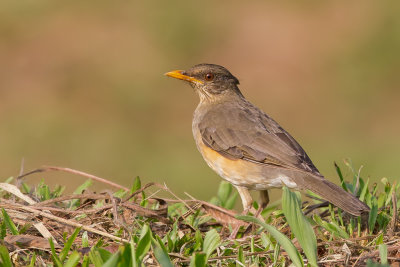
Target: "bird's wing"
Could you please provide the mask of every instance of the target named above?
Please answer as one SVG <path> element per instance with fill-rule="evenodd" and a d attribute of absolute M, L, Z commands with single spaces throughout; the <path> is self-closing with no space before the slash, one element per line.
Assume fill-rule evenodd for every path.
<path fill-rule="evenodd" d="M 306 153 L 290 134 L 285 131 L 282 127 L 267 115 L 252 105 L 248 101 L 245 106 L 231 108 L 222 106 L 218 108 L 208 111 L 203 117 L 198 126 L 203 142 L 209 147 L 218 152 L 225 157 L 233 159 L 241 159 L 261 164 L 270 164 L 282 167 L 286 167 L 299 169 L 319 175 L 318 171 L 309 158 Z"/>

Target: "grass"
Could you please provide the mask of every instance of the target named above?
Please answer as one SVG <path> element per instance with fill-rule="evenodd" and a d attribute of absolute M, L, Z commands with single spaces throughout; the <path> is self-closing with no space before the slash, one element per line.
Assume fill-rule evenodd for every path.
<path fill-rule="evenodd" d="M 302 203 L 298 192 L 292 192 L 287 188 L 283 188 L 281 209 L 278 202 L 273 203 L 262 212 L 261 219 L 251 215 L 239 216 L 232 209 L 237 199 L 237 193 L 229 183 L 222 182 L 213 199 L 209 202 L 193 199 L 181 200 L 166 186 L 153 183 L 142 186 L 139 178 L 135 179 L 131 188 L 126 188 L 92 175 L 65 168 L 49 167 L 39 169 L 33 172 L 54 170 L 65 171 L 89 178 L 70 195 L 63 194 L 64 186 L 57 186 L 52 189 L 43 182 L 33 186 L 25 183 L 22 177 L 8 179 L 0 185 L 0 204 L 1 212 L 0 235 L 0 266 L 20 265 L 25 266 L 218 266 L 286 266 L 290 264 L 297 266 L 326 266 L 349 265 L 387 266 L 400 263 L 399 186 L 382 179 L 380 184 L 370 184 L 355 171 L 352 183 L 346 183 L 338 166 L 337 171 L 343 188 L 357 195 L 371 207 L 371 213 L 362 217 L 353 217 L 322 201 L 311 194 L 307 201 Z M 94 179 L 117 189 L 98 193 L 89 191 Z M 235 240 L 227 238 L 236 225 L 242 226 Z M 169 198 L 160 196 L 169 194 Z M 348 162 L 347 167 L 353 170 Z M 254 202 L 255 209 L 258 204 Z"/>

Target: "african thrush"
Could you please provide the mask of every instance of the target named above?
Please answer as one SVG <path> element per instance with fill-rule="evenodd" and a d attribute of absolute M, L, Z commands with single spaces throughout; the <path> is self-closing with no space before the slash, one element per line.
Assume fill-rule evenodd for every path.
<path fill-rule="evenodd" d="M 325 179 L 319 172 L 303 149 L 290 134 L 283 129 L 279 124 L 247 100 L 238 88 L 239 81 L 228 70 L 221 66 L 210 64 L 199 64 L 185 71 L 179 70 L 166 73 L 167 76 L 187 81 L 195 90 L 200 98 L 200 102 L 195 111 L 192 126 L 193 134 L 198 149 L 209 166 L 223 178 L 234 185 L 241 196 L 244 212 L 249 211 L 252 206 L 252 200 L 249 190 L 260 190 L 261 202 L 261 207 L 265 207 L 269 203 L 268 188 L 279 188 L 285 185 L 289 188 L 312 191 L 333 204 L 353 215 L 357 216 L 370 208 L 357 198 L 340 187 Z"/>

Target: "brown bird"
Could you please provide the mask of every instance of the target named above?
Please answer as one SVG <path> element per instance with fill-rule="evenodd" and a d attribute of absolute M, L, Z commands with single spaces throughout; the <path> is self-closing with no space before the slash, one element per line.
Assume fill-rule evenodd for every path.
<path fill-rule="evenodd" d="M 370 208 L 357 198 L 340 187 L 325 179 L 319 172 L 303 149 L 290 134 L 283 129 L 279 124 L 247 100 L 238 88 L 239 81 L 224 67 L 212 64 L 199 64 L 185 71 L 179 70 L 168 72 L 167 76 L 187 81 L 195 90 L 200 98 L 200 102 L 195 111 L 192 126 L 193 134 L 198 149 L 209 166 L 223 178 L 234 185 L 241 197 L 245 214 L 252 208 L 252 200 L 249 190 L 260 190 L 261 206 L 263 209 L 269 203 L 268 189 L 286 186 L 290 188 L 311 191 L 347 212 L 357 216 Z"/>

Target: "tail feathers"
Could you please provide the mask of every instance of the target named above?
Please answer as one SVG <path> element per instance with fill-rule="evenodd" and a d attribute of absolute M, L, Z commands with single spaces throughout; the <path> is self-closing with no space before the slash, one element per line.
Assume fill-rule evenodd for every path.
<path fill-rule="evenodd" d="M 312 175 L 304 179 L 304 184 L 301 184 L 300 186 L 313 192 L 319 195 L 324 199 L 328 201 L 334 205 L 355 216 L 359 216 L 363 213 L 367 212 L 370 210 L 368 206 L 357 198 L 340 187 L 322 177 Z"/>

